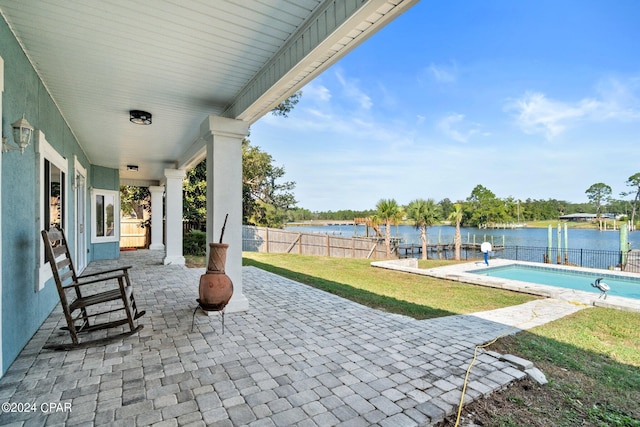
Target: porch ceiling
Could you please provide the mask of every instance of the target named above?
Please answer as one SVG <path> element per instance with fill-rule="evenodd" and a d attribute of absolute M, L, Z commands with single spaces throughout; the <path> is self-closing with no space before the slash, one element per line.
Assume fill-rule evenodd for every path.
<path fill-rule="evenodd" d="M 120 170 L 121 181 L 125 183 L 153 183 L 162 178 L 164 168 L 180 167 L 194 160 L 188 153 L 197 153 L 200 124 L 209 114 L 239 119 L 252 123 L 268 112 L 278 103 L 308 82 L 390 20 L 414 4 L 417 0 L 141 0 L 0 0 L 0 10 L 92 163 Z M 134 125 L 127 120 L 131 109 L 145 110 L 153 114 L 153 124 L 149 126 Z M 126 171 L 127 164 L 139 165 L 138 172 Z"/>

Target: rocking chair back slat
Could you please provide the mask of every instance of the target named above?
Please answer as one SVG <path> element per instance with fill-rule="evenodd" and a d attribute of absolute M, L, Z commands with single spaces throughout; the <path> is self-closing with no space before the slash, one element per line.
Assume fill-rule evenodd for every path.
<path fill-rule="evenodd" d="M 64 237 L 64 235 L 61 229 L 55 227 L 50 229 L 47 232 L 49 239 L 53 242 L 62 240 Z"/>
<path fill-rule="evenodd" d="M 67 255 L 67 251 L 66 242 L 65 240 L 64 246 L 59 246 L 53 247 L 53 254 L 55 258 L 57 258 L 62 255 Z"/>
<path fill-rule="evenodd" d="M 133 322 L 146 313 L 142 311 L 138 312 L 129 278 L 128 271 L 131 267 L 123 267 L 108 271 L 78 276 L 76 272 L 63 230 L 55 228 L 42 231 L 46 260 L 50 265 L 59 295 L 61 304 L 73 344 L 62 344 L 44 347 L 58 350 L 103 343 L 111 339 L 133 334 L 141 329 L 142 325 L 135 326 Z M 129 324 L 129 331 L 104 339 L 79 342 L 78 333 L 119 326 Z M 99 315 L 124 311 L 124 317 L 103 323 L 93 324 L 94 319 Z"/>
<path fill-rule="evenodd" d="M 65 258 L 61 261 L 57 262 L 57 264 L 56 266 L 58 270 L 61 270 L 65 268 L 70 268 L 71 264 L 71 260 L 65 256 Z"/>
<path fill-rule="evenodd" d="M 66 281 L 67 282 L 68 279 L 72 279 L 74 275 L 73 271 L 70 270 L 60 275 L 60 280 L 64 285 Z"/>

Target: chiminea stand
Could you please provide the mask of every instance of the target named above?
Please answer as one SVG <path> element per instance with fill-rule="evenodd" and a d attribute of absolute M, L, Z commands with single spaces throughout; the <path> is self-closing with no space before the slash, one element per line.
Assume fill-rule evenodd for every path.
<path fill-rule="evenodd" d="M 220 304 L 209 304 L 203 303 L 199 298 L 195 300 L 198 302 L 198 306 L 195 308 L 192 319 L 192 326 L 191 331 L 193 332 L 195 320 L 195 316 L 198 309 L 200 308 L 208 313 L 212 311 L 216 311 L 220 312 L 221 316 L 222 330 L 222 334 L 224 334 L 224 317 L 225 307 L 220 308 Z"/>

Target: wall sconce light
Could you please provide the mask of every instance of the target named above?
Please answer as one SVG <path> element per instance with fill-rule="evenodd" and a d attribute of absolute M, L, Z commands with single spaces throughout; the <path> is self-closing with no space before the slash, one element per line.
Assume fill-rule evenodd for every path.
<path fill-rule="evenodd" d="M 75 189 L 77 189 L 81 187 L 84 187 L 85 183 L 85 178 L 81 175 L 80 174 L 76 174 L 73 185 L 74 190 Z"/>
<path fill-rule="evenodd" d="M 152 114 L 145 111 L 137 110 L 130 110 L 130 121 L 135 124 L 144 125 L 150 125 L 152 122 Z"/>
<path fill-rule="evenodd" d="M 16 147 L 9 144 L 6 137 L 2 137 L 2 153 L 12 150 L 20 150 L 21 154 L 23 154 L 25 148 L 29 145 L 35 128 L 26 120 L 23 113 L 23 117 L 12 124 L 13 133 L 13 137 Z"/>

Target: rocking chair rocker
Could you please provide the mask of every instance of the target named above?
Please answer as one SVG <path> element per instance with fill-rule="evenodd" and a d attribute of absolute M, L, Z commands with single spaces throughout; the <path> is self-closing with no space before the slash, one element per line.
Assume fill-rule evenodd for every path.
<path fill-rule="evenodd" d="M 63 230 L 53 228 L 41 232 L 44 243 L 46 260 L 50 265 L 59 295 L 61 304 L 67 323 L 66 329 L 70 332 L 72 343 L 45 345 L 44 348 L 56 350 L 67 350 L 105 344 L 113 340 L 134 334 L 142 329 L 143 325 L 134 326 L 134 321 L 143 316 L 146 311 L 138 311 L 136 305 L 128 273 L 131 266 L 123 267 L 77 276 Z M 80 341 L 78 335 L 82 333 L 121 326 L 127 323 L 129 327 L 129 331 L 99 339 Z M 125 315 L 119 319 L 98 323 L 88 319 L 117 312 L 123 310 Z M 109 285 L 112 289 L 101 289 L 97 292 L 95 284 L 112 281 Z M 114 301 L 121 300 L 121 304 Z"/>

